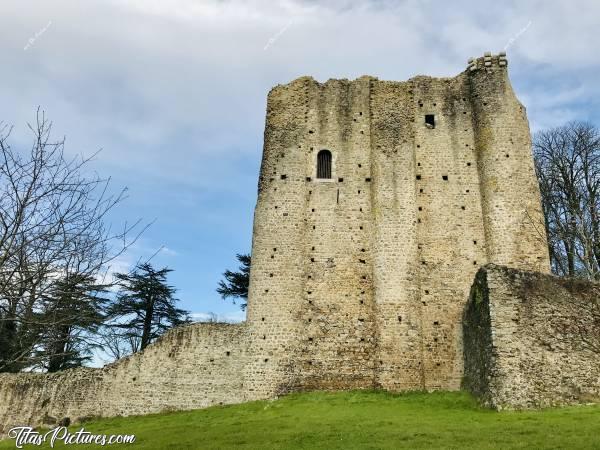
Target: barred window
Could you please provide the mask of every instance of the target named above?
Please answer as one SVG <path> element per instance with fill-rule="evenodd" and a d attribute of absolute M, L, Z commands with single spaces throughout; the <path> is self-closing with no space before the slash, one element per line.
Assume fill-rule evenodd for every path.
<path fill-rule="evenodd" d="M 332 176 L 332 153 L 328 150 L 321 150 L 317 156 L 317 178 L 322 179 L 330 179 Z"/>

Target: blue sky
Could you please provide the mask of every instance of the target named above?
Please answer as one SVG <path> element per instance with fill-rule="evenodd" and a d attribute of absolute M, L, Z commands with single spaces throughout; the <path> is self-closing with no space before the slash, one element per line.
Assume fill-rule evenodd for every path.
<path fill-rule="evenodd" d="M 221 300 L 214 290 L 224 269 L 236 267 L 235 253 L 250 251 L 253 212 L 262 145 L 266 96 L 271 87 L 308 74 L 323 82 L 330 78 L 354 78 L 367 74 L 390 80 L 404 80 L 416 75 L 453 76 L 465 69 L 468 57 L 507 49 L 511 79 L 518 96 L 527 107 L 533 131 L 578 119 L 599 123 L 600 55 L 596 48 L 600 26 L 600 3 L 592 1 L 393 1 L 221 0 L 1 0 L 0 5 L 0 45 L 3 65 L 0 74 L 0 121 L 14 125 L 13 146 L 30 146 L 25 124 L 32 121 L 39 104 L 54 123 L 55 136 L 67 136 L 67 153 L 89 155 L 102 148 L 92 166 L 103 176 L 111 176 L 114 189 L 127 185 L 130 196 L 112 216 L 114 226 L 140 218 L 155 223 L 116 265 L 119 271 L 165 247 L 152 261 L 175 269 L 169 281 L 178 288 L 182 306 L 200 317 L 212 311 L 223 319 L 240 320 L 244 317 L 237 306 Z"/>

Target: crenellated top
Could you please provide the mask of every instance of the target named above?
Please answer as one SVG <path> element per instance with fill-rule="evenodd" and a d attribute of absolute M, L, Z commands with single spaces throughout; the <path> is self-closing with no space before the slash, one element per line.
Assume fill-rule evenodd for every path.
<path fill-rule="evenodd" d="M 483 57 L 475 58 L 469 58 L 467 70 L 471 72 L 479 70 L 492 70 L 493 67 L 497 67 L 506 68 L 507 64 L 508 64 L 505 51 L 501 51 L 498 55 L 494 55 L 490 52 L 485 52 Z"/>

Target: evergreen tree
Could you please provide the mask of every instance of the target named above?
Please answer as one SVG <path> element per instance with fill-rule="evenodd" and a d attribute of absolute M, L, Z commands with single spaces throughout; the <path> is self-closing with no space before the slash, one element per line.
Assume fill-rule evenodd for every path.
<path fill-rule="evenodd" d="M 154 269 L 149 263 L 139 264 L 130 274 L 122 273 L 115 274 L 119 288 L 115 301 L 109 308 L 108 313 L 112 321 L 111 326 L 119 330 L 122 337 L 131 341 L 139 340 L 139 348 L 132 351 L 145 349 L 148 345 L 170 328 L 189 322 L 187 311 L 176 308 L 175 304 L 178 300 L 174 298 L 175 288 L 167 284 L 167 276 L 172 270 L 165 267 L 159 270 Z"/>
<path fill-rule="evenodd" d="M 232 298 L 234 299 L 234 304 L 236 298 L 240 298 L 244 301 L 239 305 L 243 311 L 247 305 L 250 275 L 251 257 L 249 254 L 237 254 L 236 257 L 241 264 L 239 267 L 239 271 L 235 272 L 227 270 L 223 273 L 225 280 L 221 280 L 217 289 L 217 291 L 223 299 Z"/>
<path fill-rule="evenodd" d="M 83 274 L 72 274 L 55 282 L 49 292 L 43 296 L 43 309 L 38 314 L 39 339 L 40 343 L 37 352 L 37 357 L 41 362 L 41 366 L 49 372 L 54 372 L 80 366 L 91 359 L 93 350 L 96 346 L 94 337 L 98 330 L 105 320 L 104 309 L 108 300 L 104 295 L 107 291 L 107 287 L 97 283 L 93 276 Z M 44 324 L 51 324 L 51 326 L 41 326 Z"/>

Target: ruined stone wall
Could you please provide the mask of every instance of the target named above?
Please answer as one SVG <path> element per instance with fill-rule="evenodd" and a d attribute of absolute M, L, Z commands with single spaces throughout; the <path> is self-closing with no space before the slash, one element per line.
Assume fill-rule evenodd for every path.
<path fill-rule="evenodd" d="M 107 417 L 119 415 L 149 414 L 163 411 L 201 408 L 217 404 L 236 403 L 244 401 L 246 396 L 242 388 L 243 380 L 243 366 L 246 360 L 247 342 L 245 324 L 238 325 L 201 323 L 178 328 L 170 331 L 143 351 L 99 369 L 87 368 L 74 369 L 52 374 L 27 373 L 15 374 L 0 374 L 0 437 L 13 426 L 35 426 L 43 424 L 50 426 L 67 417 L 74 422 L 87 417 Z"/>
<path fill-rule="evenodd" d="M 491 262 L 544 271 L 550 270 L 538 190 L 533 167 L 527 117 L 509 85 L 505 56 L 488 56 L 472 61 L 466 71 L 454 78 L 417 77 L 405 82 L 380 81 L 368 76 L 353 81 L 333 79 L 321 84 L 306 76 L 274 89 L 269 93 L 264 148 L 254 225 L 253 256 L 248 317 L 255 350 L 249 374 L 264 373 L 269 384 L 255 387 L 262 394 L 307 388 L 383 387 L 390 389 L 458 389 L 462 375 L 461 316 L 474 274 L 481 265 Z M 330 180 L 316 179 L 316 156 L 322 148 L 333 152 L 333 172 Z M 435 127 L 426 125 L 425 115 L 434 115 Z"/>
<path fill-rule="evenodd" d="M 464 387 L 479 397 L 484 405 L 498 409 L 534 408 L 600 400 L 600 332 L 597 326 L 600 316 L 600 284 L 585 281 L 560 278 L 554 276 L 490 265 L 478 271 L 464 315 Z"/>
<path fill-rule="evenodd" d="M 463 371 L 461 316 L 477 268 L 489 262 L 544 272 L 550 270 L 538 189 L 533 168 L 529 131 L 525 111 L 510 88 L 504 55 L 471 60 L 466 71 L 453 78 L 416 77 L 404 82 L 381 81 L 367 75 L 353 81 L 332 79 L 322 84 L 307 76 L 272 89 L 268 96 L 263 155 L 254 223 L 247 321 L 244 325 L 200 324 L 172 331 L 145 351 L 101 369 L 79 369 L 51 375 L 25 374 L 0 376 L 0 425 L 37 424 L 50 418 L 143 414 L 168 409 L 187 409 L 270 397 L 293 390 L 366 388 L 405 389 L 459 389 Z M 333 153 L 332 179 L 317 179 L 317 153 L 324 148 Z M 434 126 L 426 124 L 426 116 L 433 116 Z"/>

